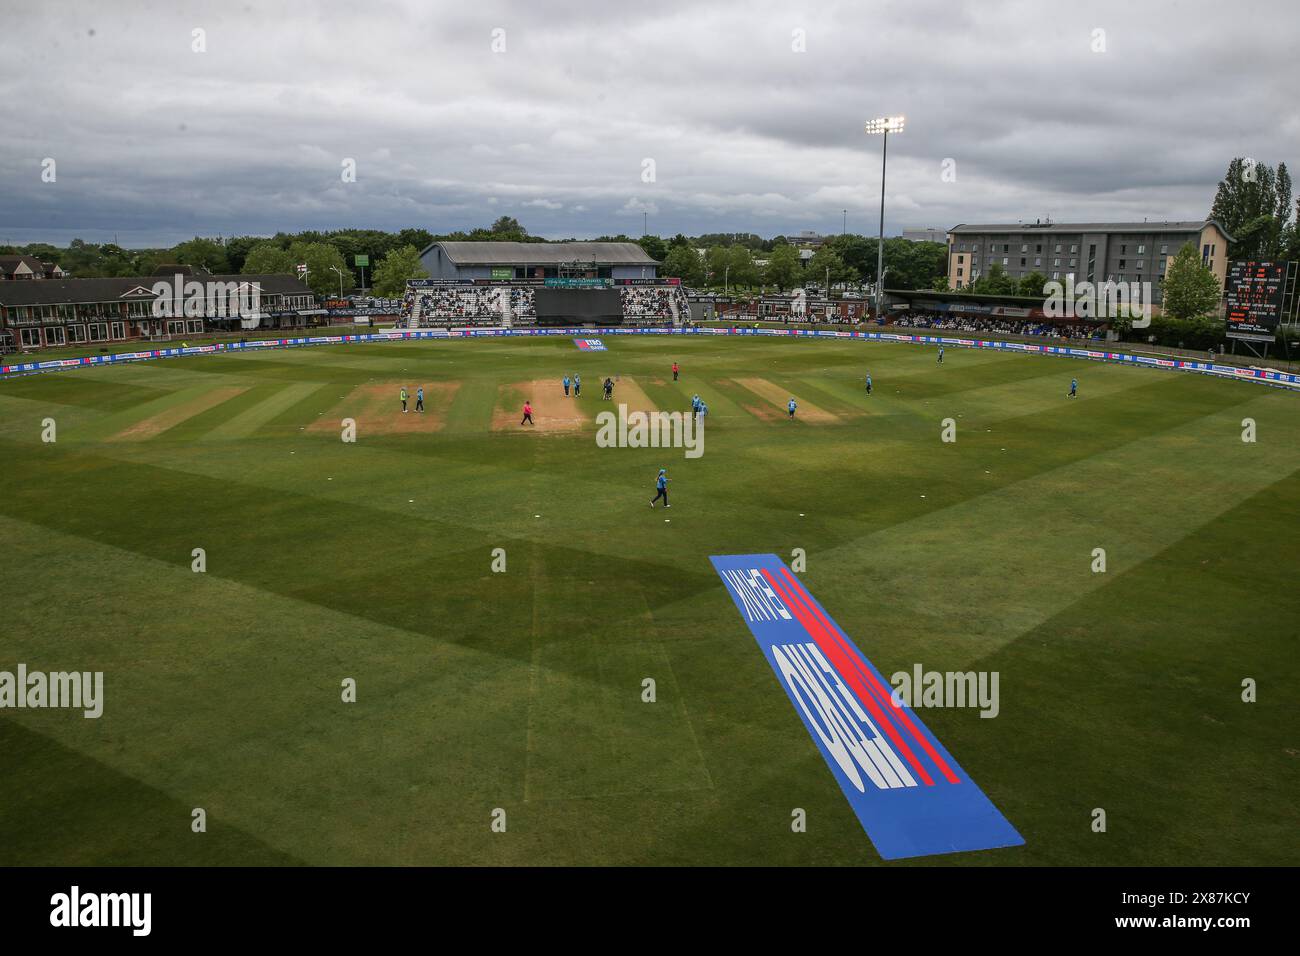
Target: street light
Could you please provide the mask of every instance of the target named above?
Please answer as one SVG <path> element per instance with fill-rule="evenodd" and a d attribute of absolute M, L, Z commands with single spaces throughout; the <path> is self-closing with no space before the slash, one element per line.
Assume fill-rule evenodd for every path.
<path fill-rule="evenodd" d="M 339 296 L 340 300 L 344 298 L 343 287 L 343 282 L 344 272 L 337 267 L 329 266 L 330 270 L 335 272 L 339 275 L 340 285 L 340 294 Z"/>
<path fill-rule="evenodd" d="M 882 319 L 884 274 L 883 265 L 883 232 L 885 189 L 885 177 L 888 135 L 892 132 L 900 133 L 904 130 L 905 117 L 900 116 L 874 118 L 866 123 L 865 130 L 867 134 L 882 134 L 884 137 L 882 149 L 882 179 L 878 251 L 877 288 L 876 293 L 877 319 Z"/>

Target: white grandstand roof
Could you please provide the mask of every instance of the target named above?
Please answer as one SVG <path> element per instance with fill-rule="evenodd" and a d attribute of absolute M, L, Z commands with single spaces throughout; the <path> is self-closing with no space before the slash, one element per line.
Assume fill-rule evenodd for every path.
<path fill-rule="evenodd" d="M 574 262 L 594 262 L 604 265 L 653 265 L 657 262 L 645 252 L 640 245 L 630 242 L 538 242 L 491 241 L 441 241 L 432 243 L 420 255 L 437 246 L 441 248 L 449 260 L 458 265 L 555 265 Z"/>

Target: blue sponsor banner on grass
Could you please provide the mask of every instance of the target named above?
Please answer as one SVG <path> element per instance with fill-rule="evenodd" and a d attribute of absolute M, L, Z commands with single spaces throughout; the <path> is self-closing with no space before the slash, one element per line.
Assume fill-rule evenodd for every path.
<path fill-rule="evenodd" d="M 600 339 L 591 339 L 581 338 L 573 340 L 578 349 L 584 351 L 607 351 L 606 347 Z"/>
<path fill-rule="evenodd" d="M 893 703 L 891 686 L 775 554 L 716 556 L 710 558 L 741 615 L 877 851 L 885 860 L 1022 845 L 1025 841 L 908 706 Z"/>

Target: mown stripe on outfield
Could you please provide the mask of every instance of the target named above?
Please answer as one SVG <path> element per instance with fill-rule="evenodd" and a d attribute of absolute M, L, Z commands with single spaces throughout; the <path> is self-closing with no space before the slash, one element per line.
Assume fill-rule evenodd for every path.
<path fill-rule="evenodd" d="M 159 389 L 113 381 L 105 381 L 92 378 L 90 372 L 82 372 L 76 375 L 36 375 L 4 381 L 0 388 L 0 396 L 20 398 L 57 405 L 87 407 L 103 412 L 126 409 L 160 397 Z"/>
<path fill-rule="evenodd" d="M 259 399 L 252 405 L 207 432 L 204 438 L 214 440 L 230 440 L 252 436 L 260 428 L 288 409 L 309 397 L 324 387 L 325 383 L 304 382 L 274 388 L 262 398 L 263 393 L 259 392 Z"/>
<path fill-rule="evenodd" d="M 189 398 L 155 414 L 138 421 L 112 436 L 112 441 L 144 441 L 154 439 L 193 417 L 242 394 L 248 388 L 241 386 L 226 387 L 205 389 L 198 395 Z"/>

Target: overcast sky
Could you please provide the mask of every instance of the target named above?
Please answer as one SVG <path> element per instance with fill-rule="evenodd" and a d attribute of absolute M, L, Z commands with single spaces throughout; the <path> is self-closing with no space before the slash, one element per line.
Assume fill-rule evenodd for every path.
<path fill-rule="evenodd" d="M 553 238 L 641 232 L 644 211 L 652 233 L 840 231 L 877 231 L 881 137 L 863 134 L 865 119 L 905 113 L 906 132 L 890 138 L 885 231 L 990 221 L 1202 218 L 1231 156 L 1300 162 L 1300 108 L 1295 89 L 1300 10 L 1296 0 L 1065 2 L 709 2 L 447 2 L 333 0 L 268 3 L 43 0 L 6 11 L 0 31 L 0 242 L 113 240 L 129 246 L 166 245 L 191 237 L 350 227 L 468 229 L 513 214 L 533 233 Z M 46 159 L 54 159 L 55 182 L 41 181 Z M 355 183 L 341 179 L 347 159 L 355 160 Z"/>

